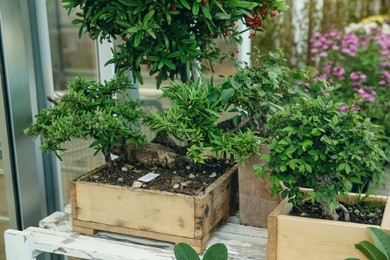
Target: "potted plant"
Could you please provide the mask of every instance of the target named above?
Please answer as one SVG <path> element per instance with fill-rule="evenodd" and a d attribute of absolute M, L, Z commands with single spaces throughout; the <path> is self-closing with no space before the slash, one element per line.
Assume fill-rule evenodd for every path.
<path fill-rule="evenodd" d="M 230 215 L 237 166 L 225 160 L 222 165 L 218 162 L 211 172 L 207 173 L 201 166 L 207 160 L 206 151 L 210 151 L 221 158 L 220 154 L 227 154 L 237 161 L 243 161 L 256 150 L 258 137 L 251 131 L 232 133 L 221 130 L 216 123 L 224 108 L 220 94 L 221 87 L 212 83 L 172 83 L 169 87 L 163 88 L 164 96 L 172 100 L 172 107 L 161 113 L 143 114 L 137 101 L 129 100 L 123 92 L 131 86 L 126 76 L 119 76 L 104 84 L 90 82 L 79 77 L 69 85 L 69 91 L 60 98 L 58 104 L 52 108 L 42 110 L 36 117 L 36 121 L 26 130 L 26 134 L 41 138 L 41 149 L 55 152 L 60 158 L 61 144 L 73 138 L 92 138 L 91 147 L 104 154 L 107 164 L 90 172 L 71 183 L 72 222 L 74 231 L 92 234 L 99 230 L 111 231 L 174 242 L 184 241 L 200 252 L 205 248 L 210 234 L 215 226 Z M 164 141 L 171 140 L 170 144 L 152 143 L 147 143 L 138 127 L 141 120 L 152 129 L 165 136 Z M 176 137 L 187 144 L 182 146 L 175 145 L 171 137 Z M 117 161 L 112 161 L 110 152 L 116 153 L 119 157 Z M 157 177 L 156 181 L 144 180 L 151 176 Z M 113 98 L 118 92 L 124 97 L 120 99 Z M 172 179 L 180 179 L 173 183 Z M 211 185 L 205 184 L 212 181 Z M 169 187 L 161 191 L 165 186 Z"/>
<path fill-rule="evenodd" d="M 279 50 L 262 55 L 259 53 L 253 54 L 252 59 L 255 60 L 256 65 L 239 69 L 233 76 L 227 77 L 225 81 L 222 85 L 222 97 L 226 102 L 227 106 L 234 107 L 229 111 L 236 112 L 235 116 L 231 120 L 223 121 L 219 125 L 233 132 L 238 130 L 249 129 L 257 133 L 258 136 L 267 137 L 267 116 L 272 114 L 281 109 L 283 105 L 293 102 L 296 98 L 303 94 L 300 83 L 309 79 L 308 73 L 304 71 L 290 69 L 287 65 L 283 53 Z M 270 184 L 267 180 L 255 175 L 253 166 L 260 163 L 259 153 L 262 154 L 269 153 L 265 144 L 260 144 L 259 151 L 257 151 L 249 158 L 244 163 L 239 165 L 239 204 L 240 220 L 242 224 L 259 227 L 267 227 L 267 221 L 269 213 L 276 207 L 280 200 L 277 196 L 272 196 L 270 189 Z"/>
<path fill-rule="evenodd" d="M 271 189 L 274 194 L 281 193 L 282 198 L 286 198 L 269 216 L 268 231 L 268 259 L 339 259 L 353 255 L 353 246 L 358 236 L 365 240 L 367 224 L 345 223 L 336 222 L 339 218 L 347 221 L 352 218 L 351 206 L 344 206 L 339 201 L 347 202 L 351 205 L 362 196 L 352 197 L 347 197 L 353 183 L 357 183 L 368 174 L 372 175 L 375 181 L 383 177 L 383 171 L 380 161 L 385 156 L 381 149 L 374 131 L 376 126 L 371 123 L 369 119 L 364 119 L 352 108 L 345 112 L 339 112 L 341 104 L 334 103 L 329 96 L 319 96 L 315 98 L 302 97 L 300 102 L 288 105 L 268 119 L 268 136 L 267 141 L 270 153 L 264 156 L 269 165 L 259 164 L 255 170 L 265 178 L 267 166 L 272 170 L 269 179 L 273 184 Z M 304 202 L 309 202 L 308 208 L 313 208 L 316 203 L 324 219 L 315 219 L 304 217 L 308 214 Z M 382 197 L 372 198 L 368 197 L 365 201 L 376 200 L 382 202 L 385 211 L 384 216 L 388 214 L 388 197 Z M 293 207 L 297 209 L 306 209 L 300 216 L 288 216 Z M 388 219 L 383 219 L 380 225 L 385 229 L 389 228 Z M 309 187 L 313 190 L 303 191 L 301 187 Z"/>

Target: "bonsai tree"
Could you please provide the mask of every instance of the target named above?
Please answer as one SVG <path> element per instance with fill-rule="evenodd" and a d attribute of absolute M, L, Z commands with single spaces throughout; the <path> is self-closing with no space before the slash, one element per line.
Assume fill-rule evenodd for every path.
<path fill-rule="evenodd" d="M 226 121 L 219 124 L 222 128 L 231 130 L 233 132 L 239 129 L 250 129 L 256 132 L 261 136 L 266 136 L 267 132 L 267 116 L 274 113 L 282 108 L 282 106 L 291 102 L 296 98 L 304 94 L 300 85 L 303 81 L 309 81 L 310 70 L 307 71 L 295 70 L 290 69 L 286 64 L 286 60 L 282 51 L 278 50 L 262 55 L 256 52 L 253 56 L 257 65 L 238 69 L 234 75 L 226 78 L 225 82 L 221 85 L 221 97 L 227 108 L 232 107 L 231 112 L 236 112 L 236 114 L 230 121 Z"/>
<path fill-rule="evenodd" d="M 196 74 L 189 72 L 193 69 L 198 70 L 199 64 L 212 69 L 212 62 L 219 57 L 220 51 L 215 45 L 215 39 L 221 37 L 228 41 L 241 42 L 241 37 L 236 22 L 242 20 L 247 26 L 249 30 L 257 31 L 262 30 L 263 21 L 287 9 L 284 0 L 250 0 L 246 1 L 230 0 L 197 0 L 193 1 L 183 0 L 165 0 L 155 1 L 121 0 L 117 1 L 97 0 L 63 0 L 64 6 L 69 14 L 77 8 L 77 18 L 72 23 L 80 25 L 80 35 L 84 32 L 88 32 L 92 39 L 123 39 L 118 44 L 114 52 L 114 58 L 108 63 L 115 63 L 118 71 L 131 70 L 134 76 L 139 82 L 143 82 L 140 72 L 141 65 L 146 65 L 151 75 L 156 75 L 158 87 L 163 79 L 172 79 L 179 74 L 184 82 L 195 78 Z"/>
<path fill-rule="evenodd" d="M 210 151 L 219 155 L 223 153 L 233 155 L 236 160 L 241 162 L 258 149 L 257 144 L 258 139 L 251 131 L 232 133 L 221 130 L 216 123 L 220 117 L 224 107 L 218 92 L 221 88 L 216 86 L 211 82 L 207 84 L 194 83 L 188 84 L 179 82 L 163 88 L 164 96 L 172 100 L 172 106 L 163 113 L 153 112 L 149 115 L 144 115 L 140 107 L 140 102 L 131 100 L 125 93 L 131 86 L 129 80 L 124 76 L 120 76 L 104 84 L 88 81 L 80 77 L 69 83 L 69 91 L 61 97 L 54 107 L 41 110 L 36 117 L 36 121 L 25 130 L 26 135 L 31 135 L 35 138 L 41 137 L 41 149 L 48 152 L 53 152 L 61 159 L 59 152 L 63 150 L 61 144 L 74 138 L 92 138 L 91 148 L 96 149 L 96 153 L 102 152 L 110 170 L 114 169 L 110 153 L 118 154 L 121 159 L 147 166 L 155 165 L 171 168 L 184 166 L 193 163 L 203 163 L 206 158 L 205 152 Z M 145 138 L 139 129 L 141 121 L 158 133 L 152 143 L 147 143 Z M 178 146 L 172 138 L 186 142 L 185 146 Z M 121 99 L 114 98 L 114 94 L 121 94 Z"/>
<path fill-rule="evenodd" d="M 376 126 L 371 123 L 369 119 L 364 119 L 352 108 L 345 112 L 339 112 L 341 104 L 334 103 L 329 97 L 319 96 L 315 98 L 302 97 L 300 102 L 288 105 L 268 119 L 268 138 L 264 139 L 268 144 L 271 153 L 263 156 L 272 172 L 269 179 L 273 184 L 271 191 L 274 195 L 281 192 L 281 196 L 288 199 L 296 206 L 307 200 L 320 203 L 322 208 L 322 213 L 326 218 L 337 220 L 336 208 L 348 212 L 336 199 L 336 195 L 349 193 L 353 183 L 358 183 L 368 174 L 372 175 L 374 181 L 378 181 L 382 178 L 384 173 L 380 161 L 384 154 L 379 145 L 375 132 Z M 263 177 L 267 176 L 265 165 L 257 165 L 255 171 Z M 308 187 L 313 188 L 305 197 L 300 187 Z"/>
<path fill-rule="evenodd" d="M 214 152 L 217 156 L 221 154 L 229 154 L 235 157 L 238 162 L 242 162 L 252 154 L 257 153 L 258 147 L 258 137 L 251 131 L 233 133 L 229 131 L 225 131 L 217 126 L 217 121 L 221 119 L 221 114 L 227 110 L 222 98 L 220 85 L 214 85 L 213 81 L 202 84 L 198 81 L 190 84 L 180 82 L 172 83 L 169 87 L 163 88 L 163 96 L 169 98 L 172 103 L 172 107 L 165 110 L 163 114 L 152 112 L 145 120 L 147 125 L 154 131 L 158 133 L 157 137 L 153 142 L 159 142 L 175 150 L 178 154 L 183 154 L 183 151 L 197 163 L 203 163 L 207 156 L 205 155 L 206 151 Z M 180 147 L 176 146 L 171 138 L 185 142 L 185 147 Z M 169 136 L 170 143 L 165 143 L 166 138 L 158 138 L 161 136 Z"/>
<path fill-rule="evenodd" d="M 123 149 L 127 143 L 143 143 L 147 140 L 139 130 L 139 121 L 143 113 L 140 106 L 140 102 L 131 100 L 125 93 L 131 86 L 128 78 L 122 75 L 102 84 L 92 81 L 88 81 L 84 78 L 78 77 L 68 85 L 69 91 L 62 96 L 54 107 L 41 110 L 36 117 L 36 121 L 25 130 L 25 134 L 33 136 L 34 138 L 41 137 L 41 143 L 40 149 L 47 152 L 54 152 L 59 159 L 61 159 L 59 152 L 64 150 L 61 146 L 64 142 L 69 141 L 73 138 L 93 138 L 90 147 L 96 150 L 95 154 L 102 152 L 111 171 L 113 166 L 110 153 L 113 148 Z M 121 94 L 123 98 L 119 99 L 115 98 L 115 94 Z"/>

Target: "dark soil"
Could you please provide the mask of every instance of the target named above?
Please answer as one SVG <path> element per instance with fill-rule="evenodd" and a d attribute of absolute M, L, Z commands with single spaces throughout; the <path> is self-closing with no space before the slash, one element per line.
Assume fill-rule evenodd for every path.
<path fill-rule="evenodd" d="M 383 216 L 385 206 L 384 203 L 377 201 L 363 201 L 358 203 L 350 203 L 352 204 L 341 203 L 348 209 L 350 216 L 350 222 L 356 223 L 376 225 L 381 225 L 381 221 Z M 319 203 L 314 204 L 314 205 L 310 202 L 306 202 L 299 208 L 294 206 L 289 215 L 321 219 L 325 219 L 322 215 L 321 207 L 320 207 Z M 344 214 L 340 214 L 340 221 L 345 221 L 343 215 Z"/>
<path fill-rule="evenodd" d="M 140 187 L 134 186 L 138 188 L 165 191 L 193 195 L 201 194 L 206 188 L 232 167 L 235 164 L 228 160 L 224 160 L 208 159 L 205 164 L 195 164 L 178 169 L 171 169 L 155 166 L 146 168 L 139 165 L 132 165 L 119 161 L 115 161 L 115 169 L 109 174 L 107 169 L 84 179 L 84 181 L 132 187 L 135 181 Z M 151 172 L 159 174 L 161 175 L 148 183 L 136 181 L 141 177 Z"/>

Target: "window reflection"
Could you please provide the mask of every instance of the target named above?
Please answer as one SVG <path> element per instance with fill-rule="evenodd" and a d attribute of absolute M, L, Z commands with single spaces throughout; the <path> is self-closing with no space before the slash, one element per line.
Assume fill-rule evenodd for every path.
<path fill-rule="evenodd" d="M 50 44 L 53 70 L 54 88 L 57 91 L 61 91 L 66 90 L 66 82 L 72 79 L 77 75 L 81 75 L 85 76 L 90 80 L 97 80 L 96 59 L 96 48 L 95 44 L 88 36 L 83 34 L 81 38 L 78 37 L 79 27 L 71 24 L 71 22 L 75 17 L 75 15 L 68 16 L 63 7 L 60 0 L 46 0 L 47 6 L 49 30 Z"/>

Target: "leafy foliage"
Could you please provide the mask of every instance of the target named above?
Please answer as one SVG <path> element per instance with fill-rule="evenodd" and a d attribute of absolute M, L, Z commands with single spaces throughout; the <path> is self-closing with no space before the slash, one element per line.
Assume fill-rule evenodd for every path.
<path fill-rule="evenodd" d="M 206 251 L 203 257 L 203 260 L 227 260 L 228 258 L 228 252 L 227 248 L 224 244 L 220 243 L 218 243 L 209 247 Z M 200 260 L 200 258 L 193 248 L 187 244 L 185 243 L 180 243 L 175 245 L 174 249 L 174 253 L 177 260 Z"/>
<path fill-rule="evenodd" d="M 346 28 L 346 32 L 341 32 L 336 30 L 332 30 L 322 34 L 315 35 L 311 40 L 313 58 L 317 61 L 317 66 L 320 77 L 327 80 L 335 85 L 334 99 L 345 104 L 341 109 L 343 110 L 348 107 L 349 100 L 355 99 L 356 94 L 359 98 L 354 101 L 354 108 L 359 109 L 362 116 L 371 118 L 372 122 L 382 127 L 382 140 L 385 146 L 385 151 L 387 154 L 387 160 L 390 160 L 390 76 L 390 57 L 389 53 L 390 49 L 390 36 L 389 25 L 385 22 L 383 17 L 373 17 L 365 22 L 358 24 L 352 24 Z M 378 22 L 374 22 L 377 18 Z"/>
<path fill-rule="evenodd" d="M 111 148 L 116 147 L 120 147 L 127 142 L 138 143 L 144 143 L 144 137 L 140 131 L 136 130 L 139 125 L 139 120 L 143 114 L 138 101 L 132 101 L 125 93 L 131 86 L 129 80 L 124 76 L 119 76 L 104 84 L 102 84 L 92 81 L 88 81 L 84 78 L 78 77 L 68 85 L 69 91 L 60 98 L 59 104 L 51 108 L 42 109 L 36 117 L 36 121 L 25 130 L 25 133 L 35 138 L 40 137 L 41 141 L 40 149 L 47 152 L 54 152 L 58 158 L 61 158 L 58 152 L 63 150 L 60 145 L 74 138 L 85 138 L 90 137 L 94 140 L 90 146 L 96 149 L 96 153 L 101 152 L 105 154 L 109 153 Z M 119 99 L 115 98 L 115 94 L 122 94 L 123 98 Z"/>
<path fill-rule="evenodd" d="M 218 155 L 222 153 L 233 155 L 237 161 L 242 162 L 252 154 L 257 153 L 258 149 L 257 143 L 258 139 L 252 131 L 242 132 L 238 131 L 237 133 L 225 132 L 217 126 L 216 122 L 221 117 L 221 113 L 225 111 L 225 107 L 221 97 L 221 87 L 210 82 L 201 85 L 200 81 L 188 84 L 180 82 L 172 83 L 170 86 L 163 88 L 163 96 L 169 98 L 172 103 L 172 107 L 165 110 L 162 114 L 155 112 L 146 117 L 145 122 L 153 131 L 165 133 L 179 140 L 185 141 L 190 145 L 187 154 L 193 158 L 195 162 L 203 162 L 206 157 L 205 152 L 208 151 L 214 152 Z"/>
<path fill-rule="evenodd" d="M 304 200 L 321 203 L 326 202 L 332 208 L 337 205 L 336 195 L 347 193 L 351 188 L 351 183 L 359 183 L 368 174 L 372 174 L 374 181 L 379 181 L 384 173 L 379 159 L 385 156 L 379 145 L 375 132 L 376 126 L 371 123 L 369 119 L 364 120 L 357 112 L 350 109 L 345 113 L 339 111 L 340 104 L 335 103 L 328 97 L 319 96 L 316 98 L 302 97 L 301 102 L 285 106 L 283 110 L 277 112 L 268 119 L 269 136 L 266 140 L 271 154 L 263 155 L 272 171 L 269 180 L 273 183 L 272 192 L 276 194 L 281 192 L 283 198 L 287 197 L 294 205 L 298 205 Z M 264 177 L 266 173 L 264 165 L 256 165 L 256 173 Z M 314 189 L 305 198 L 299 187 L 310 187 Z"/>
<path fill-rule="evenodd" d="M 355 247 L 371 260 L 390 260 L 390 235 L 383 230 L 373 227 L 368 227 L 368 232 L 370 236 L 374 242 L 374 245 L 370 242 L 365 240 L 355 245 Z M 348 258 L 345 260 L 358 260 L 360 259 L 354 258 Z"/>
<path fill-rule="evenodd" d="M 218 58 L 220 50 L 215 46 L 215 39 L 219 37 L 238 42 L 242 41 L 236 22 L 244 19 L 249 28 L 256 31 L 261 29 L 262 22 L 272 16 L 287 9 L 284 0 L 249 0 L 245 1 L 231 0 L 197 0 L 193 1 L 183 0 L 144 0 L 63 0 L 64 7 L 70 13 L 76 9 L 81 9 L 75 14 L 79 17 L 72 22 L 80 26 L 80 35 L 87 31 L 92 39 L 118 38 L 123 39 L 123 43 L 119 45 L 111 62 L 116 64 L 119 71 L 131 69 L 136 77 L 142 84 L 142 78 L 140 72 L 140 65 L 147 65 L 151 75 L 157 74 L 157 85 L 159 86 L 161 81 L 181 74 L 188 78 L 190 74 L 190 67 L 196 66 L 196 61 L 208 60 L 211 66 L 213 60 Z M 256 17 L 256 21 L 251 21 Z"/>
<path fill-rule="evenodd" d="M 264 130 L 266 122 L 266 116 L 280 110 L 282 105 L 293 101 L 301 92 L 301 88 L 295 87 L 299 82 L 309 80 L 308 74 L 304 71 L 292 70 L 286 66 L 286 61 L 282 52 L 280 50 L 268 53 L 264 55 L 257 54 L 254 58 L 258 59 L 258 66 L 247 67 L 240 69 L 232 76 L 227 78 L 222 87 L 222 100 L 228 106 L 233 106 L 240 109 L 232 110 L 239 112 L 234 119 L 236 123 L 242 118 L 249 118 L 251 122 L 251 129 L 258 131 Z M 262 125 L 257 122 L 260 120 Z"/>

